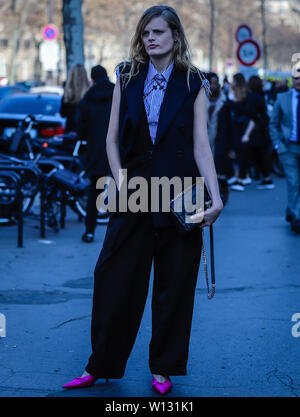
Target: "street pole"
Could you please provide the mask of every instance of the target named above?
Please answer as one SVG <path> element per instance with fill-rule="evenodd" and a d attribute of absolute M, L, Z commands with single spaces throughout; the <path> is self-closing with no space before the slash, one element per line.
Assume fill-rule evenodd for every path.
<path fill-rule="evenodd" d="M 49 24 L 53 23 L 53 11 L 54 7 L 53 0 L 48 0 L 48 5 L 47 9 L 48 15 L 48 22 Z"/>
<path fill-rule="evenodd" d="M 214 0 L 210 0 L 210 32 L 209 51 L 209 68 L 211 72 L 212 70 L 213 62 L 214 36 L 215 16 L 215 5 Z"/>
<path fill-rule="evenodd" d="M 265 77 L 267 69 L 268 69 L 268 55 L 266 37 L 267 26 L 266 21 L 266 16 L 265 12 L 266 6 L 266 0 L 261 0 L 261 14 L 262 32 L 262 36 L 263 56 L 263 67 L 264 77 Z"/>

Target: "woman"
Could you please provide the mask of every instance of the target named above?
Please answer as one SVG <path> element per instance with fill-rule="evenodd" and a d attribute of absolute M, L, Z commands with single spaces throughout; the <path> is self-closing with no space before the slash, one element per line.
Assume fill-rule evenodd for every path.
<path fill-rule="evenodd" d="M 249 96 L 248 113 L 249 117 L 255 122 L 255 126 L 249 138 L 249 159 L 256 167 L 263 178 L 256 187 L 258 189 L 271 189 L 276 188 L 271 178 L 270 173 L 271 162 L 270 159 L 270 147 L 271 143 L 269 135 L 269 122 L 263 89 L 263 84 L 261 78 L 258 76 L 254 75 L 249 78 L 248 83 L 249 90 L 251 93 Z"/>
<path fill-rule="evenodd" d="M 92 352 L 84 373 L 63 387 L 69 388 L 90 386 L 99 378 L 122 378 L 128 358 L 132 349 L 139 327 L 147 297 L 152 261 L 154 261 L 154 279 L 152 299 L 152 337 L 149 348 L 149 367 L 153 376 L 152 387 L 162 395 L 172 388 L 171 375 L 185 375 L 188 351 L 195 287 L 198 273 L 202 243 L 200 226 L 185 234 L 180 233 L 169 212 L 141 212 L 135 213 L 126 211 L 111 214 L 103 246 L 95 270 L 92 322 Z M 212 207 L 205 212 L 203 225 L 208 226 L 216 220 L 223 207 L 219 193 L 217 179 L 207 134 L 205 82 L 201 72 L 191 65 L 186 38 L 181 23 L 175 10 L 167 6 L 154 6 L 145 11 L 138 23 L 131 45 L 130 62 L 119 67 L 117 82 L 114 90 L 111 114 L 107 137 L 107 154 L 112 173 L 119 191 L 125 182 L 125 167 L 129 177 L 142 176 L 149 182 L 152 177 L 192 177 L 203 175 L 212 201 Z M 195 220 L 200 219 L 201 215 L 196 213 Z"/>
<path fill-rule="evenodd" d="M 88 89 L 90 85 L 84 65 L 77 64 L 71 68 L 68 78 L 64 87 L 64 93 L 61 104 L 60 113 L 62 117 L 66 117 L 66 122 L 65 133 L 69 133 L 72 132 L 76 134 L 76 129 L 75 114 L 78 102 L 81 100 Z"/>
<path fill-rule="evenodd" d="M 250 135 L 255 125 L 254 121 L 249 118 L 249 98 L 247 84 L 243 74 L 238 73 L 233 76 L 233 80 L 231 85 L 232 93 L 229 97 L 230 116 L 231 146 L 231 156 L 237 160 L 238 170 L 238 178 L 233 176 L 227 181 L 231 185 L 231 189 L 238 191 L 244 191 L 244 185 L 251 183 L 251 178 L 247 177 L 249 169 L 249 165 L 248 144 Z"/>

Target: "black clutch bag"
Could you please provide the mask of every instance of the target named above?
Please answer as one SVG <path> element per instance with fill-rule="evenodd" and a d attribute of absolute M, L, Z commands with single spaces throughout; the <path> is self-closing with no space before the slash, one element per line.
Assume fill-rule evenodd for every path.
<path fill-rule="evenodd" d="M 181 232 L 189 232 L 197 227 L 202 229 L 202 252 L 208 295 L 208 299 L 213 299 L 215 292 L 215 279 L 214 256 L 213 225 L 209 225 L 210 247 L 211 273 L 211 289 L 210 291 L 207 263 L 207 259 L 204 241 L 204 227 L 201 226 L 202 222 L 201 218 L 196 221 L 190 217 L 197 212 L 202 212 L 204 217 L 204 210 L 211 206 L 211 201 L 202 181 L 194 184 L 186 189 L 175 197 L 170 203 L 170 211 L 174 216 Z M 200 204 L 196 204 L 198 200 Z"/>

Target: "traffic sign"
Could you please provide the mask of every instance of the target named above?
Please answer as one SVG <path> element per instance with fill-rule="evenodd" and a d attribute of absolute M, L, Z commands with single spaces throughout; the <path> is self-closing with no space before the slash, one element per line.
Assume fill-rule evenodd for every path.
<path fill-rule="evenodd" d="M 46 40 L 40 43 L 39 57 L 42 64 L 43 69 L 46 71 L 54 71 L 58 68 L 57 67 L 60 57 L 60 52 L 59 43 L 56 41 L 52 41 Z"/>
<path fill-rule="evenodd" d="M 244 40 L 252 38 L 252 36 L 253 32 L 251 27 L 247 24 L 241 24 L 243 25 L 239 25 L 236 31 L 235 36 L 236 41 L 239 43 L 243 42 Z"/>
<path fill-rule="evenodd" d="M 55 40 L 58 36 L 58 29 L 55 25 L 51 24 L 48 24 L 48 25 L 44 27 L 43 32 L 43 38 L 46 40 Z"/>
<path fill-rule="evenodd" d="M 239 44 L 237 50 L 237 58 L 242 65 L 247 66 L 251 66 L 255 64 L 259 59 L 261 55 L 261 49 L 259 45 L 255 40 L 251 39 L 247 39 Z"/>

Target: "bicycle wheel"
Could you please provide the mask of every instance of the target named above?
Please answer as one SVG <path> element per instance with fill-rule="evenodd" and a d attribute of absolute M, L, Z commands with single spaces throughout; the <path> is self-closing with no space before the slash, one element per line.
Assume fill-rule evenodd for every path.
<path fill-rule="evenodd" d="M 69 199 L 69 205 L 74 212 L 84 218 L 86 217 L 87 196 L 85 195 L 78 197 L 74 197 L 71 199 Z M 103 213 L 99 212 L 98 211 L 97 220 L 97 224 L 104 224 L 108 223 L 110 213 L 108 212 Z"/>

